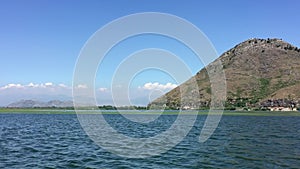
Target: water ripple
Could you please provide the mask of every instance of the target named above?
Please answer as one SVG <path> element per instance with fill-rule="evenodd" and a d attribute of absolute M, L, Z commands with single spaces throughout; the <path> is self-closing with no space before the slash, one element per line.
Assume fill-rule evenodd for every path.
<path fill-rule="evenodd" d="M 93 142 L 89 138 L 83 131 L 77 120 L 76 115 L 55 115 L 21 114 L 0 114 L 0 168 L 100 168 L 167 168 L 298 168 L 300 165 L 300 117 L 269 117 L 235 116 L 227 116 L 223 117 L 216 131 L 208 141 L 202 144 L 197 141 L 206 116 L 199 116 L 194 126 L 188 135 L 182 142 L 172 149 L 162 155 L 144 159 L 132 159 L 122 158 L 110 153 L 99 147 Z M 169 128 L 177 117 L 169 115 L 161 117 L 158 121 L 145 125 L 123 121 L 117 116 L 110 115 L 105 117 L 110 121 L 116 124 L 115 128 L 129 136 L 142 137 L 150 137 L 163 131 Z M 129 146 L 125 143 L 114 146 L 118 148 Z"/>

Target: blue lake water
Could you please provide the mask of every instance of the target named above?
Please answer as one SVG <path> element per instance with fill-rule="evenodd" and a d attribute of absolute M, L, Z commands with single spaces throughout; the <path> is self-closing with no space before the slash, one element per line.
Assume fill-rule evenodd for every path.
<path fill-rule="evenodd" d="M 76 115 L 68 114 L 0 114 L 0 168 L 94 168 L 201 168 L 299 168 L 300 164 L 300 117 L 275 117 L 245 116 L 223 116 L 219 125 L 215 132 L 205 143 L 198 143 L 199 134 L 206 116 L 198 116 L 196 123 L 185 139 L 172 149 L 158 156 L 148 158 L 136 159 L 127 158 L 118 156 L 103 149 L 91 140 L 83 130 L 80 125 Z M 146 125 L 142 125 L 125 121 L 118 115 L 105 115 L 106 120 L 113 124 L 117 124 L 114 128 L 122 133 L 132 137 L 151 137 L 169 128 L 176 118 L 176 115 L 164 115 L 155 121 Z"/>

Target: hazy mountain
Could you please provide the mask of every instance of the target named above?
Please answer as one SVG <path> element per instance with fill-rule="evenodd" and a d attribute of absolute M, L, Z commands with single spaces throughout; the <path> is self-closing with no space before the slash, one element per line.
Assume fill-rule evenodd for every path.
<path fill-rule="evenodd" d="M 212 62 L 209 66 L 217 61 L 221 61 L 225 73 L 227 86 L 227 98 L 226 107 L 261 107 L 267 103 L 271 103 L 275 100 L 280 100 L 287 103 L 288 106 L 299 106 L 300 100 L 300 49 L 290 44 L 279 39 L 251 39 L 237 45 L 233 48 L 221 55 L 216 61 Z M 189 88 L 190 86 L 189 80 L 180 86 L 172 90 L 163 96 L 153 101 L 149 106 L 161 106 L 163 103 L 166 107 L 179 109 L 178 108 L 186 106 L 180 103 L 180 95 L 188 95 L 193 98 L 193 89 L 188 90 L 184 90 L 184 93 L 180 93 L 180 87 Z M 209 106 L 211 98 L 211 85 L 205 67 L 192 78 L 196 79 L 199 89 L 199 93 L 201 97 L 197 102 L 191 103 L 188 106 L 192 108 L 205 107 Z"/>
<path fill-rule="evenodd" d="M 29 108 L 42 107 L 40 108 L 47 107 L 54 107 L 58 108 L 67 107 L 73 107 L 73 102 L 71 101 L 67 101 L 53 100 L 46 102 L 30 100 L 20 100 L 20 101 L 9 104 L 7 107 L 12 108 Z"/>

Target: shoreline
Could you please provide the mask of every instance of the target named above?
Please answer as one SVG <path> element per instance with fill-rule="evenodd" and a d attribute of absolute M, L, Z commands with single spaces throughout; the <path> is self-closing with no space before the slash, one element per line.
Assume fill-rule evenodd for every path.
<path fill-rule="evenodd" d="M 169 110 L 162 112 L 154 110 L 149 111 L 124 110 L 117 111 L 117 110 L 80 110 L 76 113 L 75 110 L 69 109 L 54 109 L 44 108 L 46 109 L 40 108 L 0 108 L 0 114 L 74 114 L 102 114 L 106 115 L 113 114 L 117 115 L 121 113 L 122 114 L 143 115 L 155 115 L 159 114 L 166 115 L 178 115 L 180 111 L 174 110 Z M 222 115 L 227 116 L 300 116 L 300 112 L 298 111 L 232 111 L 224 110 L 222 114 Z M 183 109 L 182 114 L 187 115 L 208 115 L 208 110 L 184 110 Z M 209 114 L 212 115 L 220 115 L 220 113 L 213 113 L 213 112 Z"/>

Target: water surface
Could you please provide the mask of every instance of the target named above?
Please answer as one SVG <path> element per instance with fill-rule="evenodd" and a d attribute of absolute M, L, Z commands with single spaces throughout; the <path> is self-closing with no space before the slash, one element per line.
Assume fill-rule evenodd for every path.
<path fill-rule="evenodd" d="M 285 116 L 281 117 L 245 116 L 223 116 L 221 121 L 215 132 L 209 140 L 204 143 L 198 143 L 199 134 L 206 116 L 198 116 L 196 123 L 186 138 L 175 147 L 162 155 L 143 159 L 130 159 L 117 156 L 103 149 L 93 142 L 84 132 L 79 123 L 76 114 L 0 114 L 0 168 L 115 168 L 299 168 L 300 164 L 300 117 L 289 117 Z M 136 123 L 129 123 L 118 115 L 105 115 L 106 120 L 116 129 L 122 133 L 132 137 L 151 137 L 169 128 L 176 118 L 176 115 L 164 115 L 155 121 L 149 124 L 143 125 Z"/>

